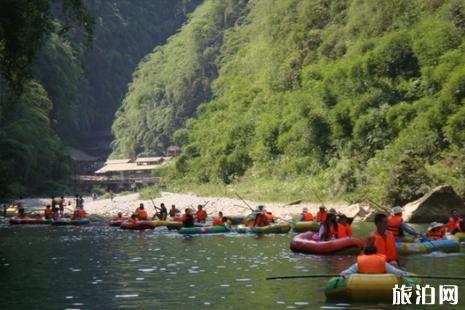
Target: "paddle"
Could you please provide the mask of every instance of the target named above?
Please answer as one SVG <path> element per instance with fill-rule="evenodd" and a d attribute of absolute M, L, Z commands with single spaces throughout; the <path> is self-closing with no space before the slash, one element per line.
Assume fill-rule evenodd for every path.
<path fill-rule="evenodd" d="M 298 200 L 297 200 L 283 205 L 278 208 L 281 208 L 287 206 L 296 205 L 301 203 L 302 201 L 302 199 Z"/>
<path fill-rule="evenodd" d="M 282 276 L 275 276 L 267 277 L 266 280 L 291 279 L 310 278 L 319 278 L 334 277 L 338 277 L 341 275 L 337 274 L 315 274 L 313 275 L 304 275 Z M 406 276 L 411 277 L 427 279 L 432 279 L 451 280 L 465 280 L 465 277 L 450 276 L 432 275 L 425 275 L 409 274 Z"/>
<path fill-rule="evenodd" d="M 235 194 L 248 208 L 253 212 L 254 210 L 237 192 L 235 192 Z"/>

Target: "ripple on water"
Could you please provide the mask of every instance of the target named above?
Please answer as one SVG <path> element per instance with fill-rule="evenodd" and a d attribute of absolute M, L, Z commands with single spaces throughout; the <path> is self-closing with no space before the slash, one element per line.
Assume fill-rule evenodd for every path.
<path fill-rule="evenodd" d="M 237 278 L 239 279 L 235 279 L 235 281 L 240 282 L 244 282 L 251 281 L 251 279 L 249 278 Z"/>
<path fill-rule="evenodd" d="M 116 298 L 134 298 L 139 296 L 139 294 L 122 294 L 118 295 L 115 295 Z"/>
<path fill-rule="evenodd" d="M 146 273 L 154 271 L 154 268 L 142 268 L 138 269 L 138 271 Z"/>

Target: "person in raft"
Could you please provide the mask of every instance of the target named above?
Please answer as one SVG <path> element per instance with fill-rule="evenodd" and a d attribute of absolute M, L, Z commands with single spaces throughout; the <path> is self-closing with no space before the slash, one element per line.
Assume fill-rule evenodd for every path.
<path fill-rule="evenodd" d="M 357 262 L 339 274 L 343 277 L 346 277 L 356 273 L 372 274 L 389 273 L 393 274 L 400 277 L 404 277 L 408 275 L 405 271 L 401 270 L 386 262 L 386 257 L 377 253 L 378 252 L 376 246 L 371 245 L 364 248 L 364 254 L 357 256 Z"/>
<path fill-rule="evenodd" d="M 387 218 L 388 224 L 388 229 L 393 235 L 396 239 L 400 239 L 404 237 L 404 232 L 405 232 L 413 236 L 421 239 L 426 240 L 426 237 L 420 233 L 403 221 L 402 214 L 402 208 L 399 206 L 397 206 L 392 209 L 392 214 Z"/>
<path fill-rule="evenodd" d="M 339 217 L 337 236 L 338 240 L 339 238 L 352 237 L 352 231 L 351 226 L 348 222 L 348 219 L 346 215 L 342 214 Z"/>
<path fill-rule="evenodd" d="M 261 227 L 268 226 L 270 222 L 269 221 L 269 216 L 268 216 L 265 208 L 263 205 L 259 205 L 255 211 L 254 210 L 255 219 L 254 219 L 252 227 Z"/>
<path fill-rule="evenodd" d="M 164 204 L 165 203 L 161 203 L 160 206 L 160 208 L 154 208 L 157 210 L 153 216 L 152 219 L 156 219 L 163 220 L 163 221 L 167 219 L 168 213 L 167 209 Z"/>
<path fill-rule="evenodd" d="M 460 227 L 460 223 L 463 222 L 463 219 L 459 217 L 456 209 L 452 209 L 454 210 L 451 210 L 451 215 L 449 218 L 447 226 L 447 232 L 452 234 L 456 234 L 455 233 L 454 231 Z"/>
<path fill-rule="evenodd" d="M 444 224 L 435 222 L 434 222 L 432 223 L 431 223 L 427 230 L 427 234 L 426 235 L 429 241 L 430 240 L 436 240 L 443 239 L 445 234 L 445 229 Z"/>
<path fill-rule="evenodd" d="M 169 211 L 169 215 L 172 220 L 173 220 L 178 217 L 178 215 L 180 212 L 180 210 L 176 208 L 174 204 L 173 204 L 170 209 Z"/>
<path fill-rule="evenodd" d="M 325 222 L 326 218 L 327 218 L 328 212 L 326 211 L 326 207 L 323 205 L 322 204 L 319 208 L 319 212 L 318 210 L 316 217 L 317 222 L 321 224 L 321 223 Z"/>
<path fill-rule="evenodd" d="M 218 214 L 218 216 L 214 218 L 212 225 L 215 226 L 222 226 L 223 224 L 223 213 L 220 211 Z"/>
<path fill-rule="evenodd" d="M 387 215 L 380 213 L 375 215 L 374 222 L 376 226 L 376 231 L 371 233 L 367 241 L 367 245 L 373 245 L 377 247 L 378 253 L 386 257 L 387 262 L 395 266 L 399 266 L 397 251 L 395 243 L 395 239 L 392 233 L 388 229 L 388 224 Z"/>
<path fill-rule="evenodd" d="M 130 224 L 137 224 L 139 220 L 138 217 L 139 216 L 135 213 L 133 213 L 130 218 L 129 221 Z"/>
<path fill-rule="evenodd" d="M 140 203 L 139 207 L 135 210 L 135 214 L 136 214 L 139 220 L 147 220 L 148 216 L 148 214 L 144 207 L 144 204 L 142 203 Z"/>
<path fill-rule="evenodd" d="M 204 209 L 203 211 L 203 207 L 200 203 L 197 208 L 199 208 L 198 209 L 195 214 L 195 222 L 201 224 L 205 224 L 207 217 L 207 213 Z"/>
<path fill-rule="evenodd" d="M 86 211 L 85 213 L 84 209 L 78 208 L 80 209 L 75 209 L 75 210 L 73 214 L 73 218 L 76 219 L 81 219 L 85 217 L 86 215 Z"/>
<path fill-rule="evenodd" d="M 44 212 L 43 217 L 46 219 L 51 219 L 53 215 L 53 213 L 50 205 L 47 205 L 45 209 L 44 208 Z"/>
<path fill-rule="evenodd" d="M 337 237 L 338 228 L 338 224 L 336 220 L 336 215 L 331 213 L 327 214 L 326 219 L 320 226 L 320 228 L 318 234 L 316 234 L 317 238 L 317 240 L 322 241 L 327 241 L 338 238 Z"/>
<path fill-rule="evenodd" d="M 309 222 L 313 221 L 313 216 L 309 211 L 308 213 L 308 208 L 304 207 L 302 210 L 302 214 L 301 212 L 299 221 Z"/>
<path fill-rule="evenodd" d="M 25 210 L 24 207 L 22 207 L 21 203 L 18 203 L 17 205 L 18 213 L 18 217 L 21 218 L 26 218 Z"/>
<path fill-rule="evenodd" d="M 192 214 L 191 215 L 191 210 L 188 208 L 186 208 L 184 213 L 181 218 L 183 225 L 183 227 L 194 227 L 194 218 Z"/>

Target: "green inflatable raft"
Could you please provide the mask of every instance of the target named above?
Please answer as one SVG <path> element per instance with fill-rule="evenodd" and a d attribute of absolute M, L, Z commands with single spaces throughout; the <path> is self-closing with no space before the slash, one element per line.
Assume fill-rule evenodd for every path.
<path fill-rule="evenodd" d="M 271 234 L 288 233 L 290 230 L 290 225 L 287 223 L 275 223 L 277 224 L 272 224 L 267 226 L 250 228 L 245 226 L 246 225 L 238 225 L 236 231 L 239 233 L 246 233 L 267 234 Z"/>
<path fill-rule="evenodd" d="M 179 230 L 179 233 L 185 235 L 206 234 L 228 233 L 231 231 L 224 226 L 207 226 L 205 227 L 184 227 Z"/>
<path fill-rule="evenodd" d="M 293 231 L 296 232 L 300 233 L 309 231 L 316 232 L 319 230 L 320 225 L 318 222 L 314 221 L 297 221 L 294 226 Z"/>

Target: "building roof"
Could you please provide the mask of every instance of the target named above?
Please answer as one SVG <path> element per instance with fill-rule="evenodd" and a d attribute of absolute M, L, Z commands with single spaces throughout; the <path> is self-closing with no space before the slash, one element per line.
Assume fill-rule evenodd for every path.
<path fill-rule="evenodd" d="M 105 163 L 105 165 L 110 164 L 117 164 L 130 163 L 131 161 L 131 159 L 114 159 L 112 160 L 107 160 Z"/>
<path fill-rule="evenodd" d="M 172 145 L 168 147 L 167 150 L 168 151 L 179 151 L 180 149 L 181 148 L 177 145 Z"/>
<path fill-rule="evenodd" d="M 98 161 L 99 159 L 98 157 L 92 156 L 78 149 L 70 148 L 69 151 L 70 156 L 72 160 L 77 161 Z"/>
<path fill-rule="evenodd" d="M 118 163 L 116 164 L 107 164 L 103 167 L 95 172 L 97 174 L 103 174 L 109 172 L 116 172 L 135 171 L 141 171 L 150 170 L 154 169 L 160 165 L 138 165 L 135 163 Z"/>
<path fill-rule="evenodd" d="M 135 162 L 137 163 L 152 162 L 159 162 L 165 159 L 162 157 L 138 157 Z"/>

